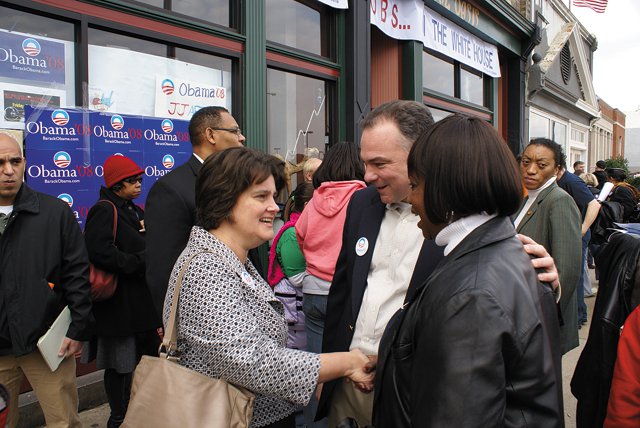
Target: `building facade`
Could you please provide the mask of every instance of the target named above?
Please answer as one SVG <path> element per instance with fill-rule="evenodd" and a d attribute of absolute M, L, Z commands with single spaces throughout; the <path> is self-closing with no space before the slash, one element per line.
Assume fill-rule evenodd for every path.
<path fill-rule="evenodd" d="M 601 109 L 601 117 L 594 122 L 592 129 L 590 133 L 588 158 L 585 160 L 588 172 L 595 170 L 595 163 L 599 160 L 604 160 L 612 157 L 613 150 L 613 138 L 614 122 L 613 115 L 608 115 L 607 111 L 612 111 L 612 109 L 607 109 L 608 106 L 601 100 L 599 100 L 599 105 Z"/>
<path fill-rule="evenodd" d="M 515 154 L 521 149 L 525 123 L 524 98 L 526 59 L 538 40 L 535 25 L 519 14 L 519 2 L 426 0 L 392 2 L 383 2 L 371 0 L 371 34 L 370 38 L 371 78 L 371 106 L 375 107 L 384 101 L 397 98 L 413 99 L 425 103 L 431 110 L 436 121 L 455 111 L 478 116 L 492 123 L 500 132 Z M 418 20 L 409 24 L 420 29 L 417 36 L 404 35 L 401 27 L 406 26 L 404 19 L 410 16 L 418 16 Z M 392 19 L 384 20 L 383 4 L 393 7 L 398 3 L 398 26 Z"/>
<path fill-rule="evenodd" d="M 567 164 L 571 165 L 577 160 L 586 161 L 591 127 L 599 115 L 596 93 L 593 86 L 592 73 L 593 53 L 597 46 L 595 37 L 586 31 L 564 3 L 559 0 L 535 0 L 525 11 L 530 19 L 538 24 L 541 29 L 541 43 L 535 48 L 527 73 L 527 139 L 543 137 L 552 139 L 562 146 L 567 156 Z"/>
<path fill-rule="evenodd" d="M 626 115 L 618 109 L 612 107 L 602 99 L 598 99 L 598 103 L 601 115 L 601 118 L 595 122 L 590 141 L 590 150 L 593 144 L 594 151 L 589 154 L 589 159 L 590 165 L 594 164 L 598 160 L 621 156 L 625 158 L 625 153 Z"/>

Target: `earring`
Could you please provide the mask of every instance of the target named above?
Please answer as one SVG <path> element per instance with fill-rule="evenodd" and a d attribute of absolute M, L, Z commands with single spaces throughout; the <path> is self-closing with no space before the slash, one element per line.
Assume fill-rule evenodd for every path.
<path fill-rule="evenodd" d="M 452 210 L 448 212 L 447 212 L 445 216 L 445 221 L 446 219 L 447 224 L 451 224 L 453 221 L 455 214 L 456 213 Z"/>

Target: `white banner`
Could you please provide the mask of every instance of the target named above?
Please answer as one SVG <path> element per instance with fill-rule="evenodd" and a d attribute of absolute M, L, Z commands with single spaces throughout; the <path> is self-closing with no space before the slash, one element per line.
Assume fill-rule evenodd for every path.
<path fill-rule="evenodd" d="M 348 0 L 317 0 L 320 2 L 332 7 L 339 9 L 348 9 Z"/>
<path fill-rule="evenodd" d="M 440 15 L 425 7 L 422 0 L 370 0 L 370 6 L 371 12 L 370 17 L 371 23 L 377 27 L 387 35 L 398 40 L 414 40 L 422 42 L 425 46 L 436 51 L 444 54 L 492 77 L 500 77 L 500 71 L 497 47 L 478 38 Z"/>
<path fill-rule="evenodd" d="M 426 47 L 444 54 L 492 77 L 500 77 L 500 71 L 497 47 L 485 42 L 431 10 L 424 8 L 423 25 L 423 42 Z"/>
<path fill-rule="evenodd" d="M 421 19 L 424 6 L 422 0 L 370 0 L 370 22 L 383 32 L 394 39 L 401 40 L 413 40 L 422 41 L 422 24 Z"/>
<path fill-rule="evenodd" d="M 166 117 L 185 120 L 189 120 L 196 111 L 203 107 L 210 106 L 221 106 L 226 107 L 226 89 L 220 86 L 216 86 L 200 82 L 189 81 L 176 77 L 164 75 L 156 75 L 155 104 L 155 109 L 154 114 L 159 117 Z"/>

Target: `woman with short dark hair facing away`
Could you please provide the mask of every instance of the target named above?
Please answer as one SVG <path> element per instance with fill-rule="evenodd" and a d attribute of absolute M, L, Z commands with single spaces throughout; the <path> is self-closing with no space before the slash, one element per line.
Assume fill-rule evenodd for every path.
<path fill-rule="evenodd" d="M 520 178 L 515 159 L 497 133 L 488 123 L 475 118 L 455 114 L 437 123 L 418 139 L 409 153 L 408 169 L 412 187 L 411 198 L 412 209 L 421 217 L 418 225 L 426 239 L 433 239 L 444 248 L 445 257 L 433 273 L 418 286 L 408 291 L 405 304 L 390 321 L 380 346 L 375 392 L 374 424 L 377 428 L 396 427 L 498 427 L 504 426 L 559 427 L 563 424 L 561 385 L 557 383 L 553 363 L 552 337 L 557 335 L 558 324 L 552 288 L 537 281 L 536 274 L 509 218 L 519 209 L 521 198 Z"/>

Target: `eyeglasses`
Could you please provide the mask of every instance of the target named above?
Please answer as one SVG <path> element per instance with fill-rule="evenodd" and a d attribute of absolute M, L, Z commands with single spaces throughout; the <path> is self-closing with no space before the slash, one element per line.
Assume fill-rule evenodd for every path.
<path fill-rule="evenodd" d="M 137 176 L 139 177 L 130 177 L 123 180 L 123 182 L 125 182 L 129 184 L 134 185 L 137 183 L 139 183 L 141 184 L 143 180 L 143 177 L 141 176 Z"/>
<path fill-rule="evenodd" d="M 226 128 L 216 127 L 212 127 L 209 129 L 215 130 L 224 131 L 236 134 L 238 136 L 239 136 L 243 133 L 242 132 L 241 128 L 237 127 L 233 128 Z"/>

